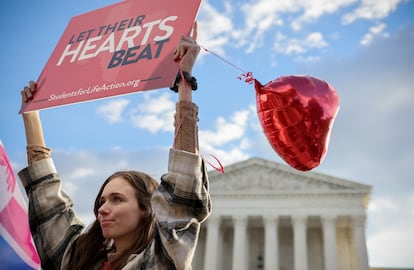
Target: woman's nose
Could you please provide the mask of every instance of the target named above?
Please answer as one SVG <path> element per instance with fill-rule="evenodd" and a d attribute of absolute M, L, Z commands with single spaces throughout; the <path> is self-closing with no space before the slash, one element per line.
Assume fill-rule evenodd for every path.
<path fill-rule="evenodd" d="M 108 213 L 109 210 L 106 203 L 103 203 L 98 209 L 98 214 L 104 215 L 104 214 Z"/>

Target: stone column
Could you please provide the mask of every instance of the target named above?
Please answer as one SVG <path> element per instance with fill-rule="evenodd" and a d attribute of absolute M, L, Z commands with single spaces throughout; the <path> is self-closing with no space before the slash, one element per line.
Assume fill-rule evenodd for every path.
<path fill-rule="evenodd" d="M 306 234 L 307 228 L 307 216 L 293 216 L 292 219 L 293 223 L 294 245 L 294 270 L 308 270 L 307 245 L 307 238 Z"/>
<path fill-rule="evenodd" d="M 337 252 L 336 231 L 336 216 L 321 216 L 322 224 L 323 236 L 324 256 L 324 260 L 325 270 L 338 270 Z"/>
<path fill-rule="evenodd" d="M 233 216 L 234 230 L 233 253 L 232 270 L 246 270 L 248 262 L 246 250 L 247 246 L 247 216 Z"/>
<path fill-rule="evenodd" d="M 359 270 L 369 270 L 368 256 L 367 251 L 365 233 L 365 220 L 366 220 L 365 216 L 356 216 L 352 217 L 353 228 L 354 246 L 355 250 L 356 268 Z"/>
<path fill-rule="evenodd" d="M 211 215 L 208 219 L 207 224 L 207 229 L 206 246 L 204 260 L 204 268 L 205 270 L 212 269 L 217 269 L 218 244 L 219 235 L 220 217 L 212 216 Z"/>
<path fill-rule="evenodd" d="M 274 217 L 270 216 L 271 217 L 264 217 L 265 231 L 265 251 L 264 255 L 265 265 L 264 270 L 270 270 L 279 269 L 279 251 L 278 246 L 279 248 L 278 237 L 278 217 Z"/>

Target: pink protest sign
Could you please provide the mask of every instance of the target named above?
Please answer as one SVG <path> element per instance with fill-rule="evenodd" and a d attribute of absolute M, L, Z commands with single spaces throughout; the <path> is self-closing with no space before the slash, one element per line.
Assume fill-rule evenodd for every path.
<path fill-rule="evenodd" d="M 32 101 L 23 105 L 21 112 L 43 109 L 125 94 L 141 91 L 166 87 L 172 84 L 178 69 L 178 64 L 173 61 L 173 51 L 183 34 L 189 34 L 198 11 L 201 0 L 154 0 L 150 1 L 128 0 L 89 12 L 72 18 L 37 81 L 37 90 Z"/>

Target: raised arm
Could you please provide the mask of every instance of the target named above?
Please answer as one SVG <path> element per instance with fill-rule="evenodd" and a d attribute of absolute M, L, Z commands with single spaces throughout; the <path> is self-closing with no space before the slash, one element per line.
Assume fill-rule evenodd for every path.
<path fill-rule="evenodd" d="M 192 92 L 191 84 L 184 80 L 180 79 L 178 86 L 178 101 L 176 105 L 175 124 L 174 148 L 178 150 L 182 150 L 194 153 L 198 153 L 198 130 L 197 126 L 198 118 L 198 108 L 196 104 L 192 103 Z M 191 78 L 192 74 L 192 69 L 199 53 L 200 49 L 196 42 L 197 36 L 197 23 L 195 23 L 193 29 L 192 37 L 183 36 L 174 53 L 174 60 L 179 62 L 180 74 L 186 72 Z"/>
<path fill-rule="evenodd" d="M 43 132 L 42 126 L 38 110 L 30 112 L 22 113 L 24 123 L 26 138 L 27 151 L 28 165 L 30 165 L 37 161 L 50 157 L 51 150 L 46 147 Z M 22 98 L 22 102 L 27 102 L 31 100 L 36 90 L 36 84 L 34 81 L 30 81 L 28 86 L 25 86 L 21 93 Z"/>
<path fill-rule="evenodd" d="M 197 242 L 201 224 L 209 215 L 211 211 L 211 203 L 208 191 L 208 178 L 202 158 L 198 153 L 198 107 L 191 100 L 191 84 L 181 79 L 178 86 L 178 101 L 176 107 L 174 145 L 170 152 L 168 168 L 168 174 L 162 177 L 160 185 L 154 194 L 152 200 L 153 207 L 157 221 L 158 234 L 155 238 L 155 253 L 163 263 L 166 269 L 190 269 Z M 197 28 L 195 24 L 192 37 L 183 36 L 174 56 L 176 61 L 180 61 L 180 70 L 192 76 L 192 68 L 199 52 L 199 47 L 195 40 L 197 36 Z"/>
<path fill-rule="evenodd" d="M 72 199 L 61 189 L 61 181 L 51 158 L 51 150 L 46 147 L 41 122 L 38 111 L 23 113 L 24 126 L 26 135 L 28 166 L 19 172 L 19 177 L 27 193 L 29 204 L 29 219 L 31 232 L 40 258 L 43 269 L 60 269 L 61 261 L 66 248 L 82 231 L 84 227 L 83 223 L 78 219 L 72 207 Z M 22 102 L 28 102 L 32 97 L 36 90 L 36 82 L 30 81 L 28 86 L 25 86 L 21 92 L 22 98 Z"/>

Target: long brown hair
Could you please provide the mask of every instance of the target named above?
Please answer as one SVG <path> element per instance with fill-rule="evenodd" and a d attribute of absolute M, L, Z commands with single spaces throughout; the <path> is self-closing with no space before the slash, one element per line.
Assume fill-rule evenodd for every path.
<path fill-rule="evenodd" d="M 122 268 L 126 264 L 128 257 L 132 254 L 142 252 L 153 238 L 155 224 L 153 211 L 151 205 L 151 197 L 158 184 L 156 180 L 144 173 L 135 171 L 120 171 L 113 174 L 105 180 L 99 191 L 95 200 L 94 208 L 95 220 L 88 230 L 83 234 L 79 236 L 73 247 L 71 259 L 67 269 L 92 269 L 98 262 L 102 262 L 106 260 L 107 253 L 106 244 L 107 240 L 103 236 L 99 221 L 97 220 L 98 210 L 101 205 L 100 200 L 103 191 L 106 185 L 113 179 L 117 177 L 121 177 L 129 182 L 134 189 L 139 206 L 143 213 L 136 235 L 135 244 L 122 254 L 119 255 L 115 260 L 111 262 L 111 269 L 117 270 Z"/>

